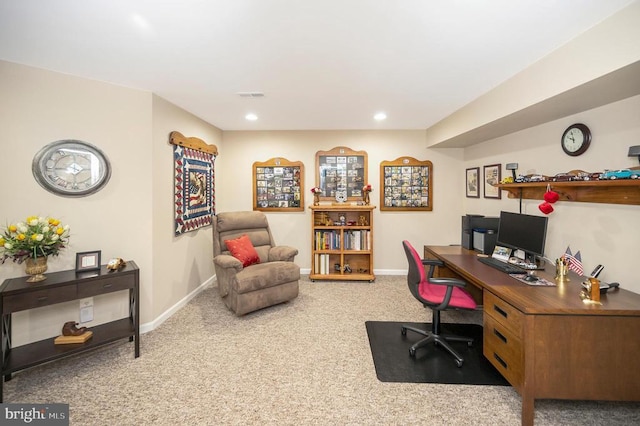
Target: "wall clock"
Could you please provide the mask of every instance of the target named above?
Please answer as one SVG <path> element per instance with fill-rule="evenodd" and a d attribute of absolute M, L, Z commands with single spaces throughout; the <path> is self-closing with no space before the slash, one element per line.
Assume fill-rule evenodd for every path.
<path fill-rule="evenodd" d="M 577 156 L 582 154 L 589 148 L 591 140 L 591 133 L 589 128 L 585 125 L 580 123 L 576 123 L 568 127 L 563 134 L 561 140 L 561 145 L 564 152 L 568 155 L 573 156 Z"/>
<path fill-rule="evenodd" d="M 64 196 L 76 197 L 87 196 L 103 188 L 110 178 L 111 170 L 108 159 L 100 149 L 86 142 L 71 139 L 53 142 L 45 146 L 34 156 L 32 164 L 32 172 L 37 182 L 44 188 L 52 193 Z"/>

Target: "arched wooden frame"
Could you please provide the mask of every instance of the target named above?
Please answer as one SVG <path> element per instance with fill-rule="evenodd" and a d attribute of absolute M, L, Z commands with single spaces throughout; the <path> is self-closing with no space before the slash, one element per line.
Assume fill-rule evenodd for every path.
<path fill-rule="evenodd" d="M 433 177 L 433 164 L 429 161 L 420 161 L 411 157 L 401 157 L 392 161 L 384 161 L 380 163 L 380 211 L 432 211 L 433 207 L 432 187 Z"/>
<path fill-rule="evenodd" d="M 336 191 L 346 191 L 347 195 L 347 201 L 357 201 L 362 200 L 362 190 L 363 186 L 369 184 L 368 179 L 367 166 L 368 160 L 366 151 L 355 151 L 346 147 L 340 146 L 327 151 L 318 151 L 316 154 L 316 187 L 320 188 L 322 192 L 319 198 L 322 201 L 335 201 Z"/>
<path fill-rule="evenodd" d="M 273 158 L 263 162 L 253 162 L 253 210 L 272 212 L 283 211 L 304 211 L 304 165 L 301 161 L 293 162 L 283 158 Z"/>

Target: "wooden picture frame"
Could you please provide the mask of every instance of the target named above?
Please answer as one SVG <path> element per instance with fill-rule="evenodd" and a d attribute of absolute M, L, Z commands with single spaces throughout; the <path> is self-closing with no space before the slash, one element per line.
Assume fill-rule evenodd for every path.
<path fill-rule="evenodd" d="M 76 253 L 76 272 L 92 271 L 101 269 L 101 250 L 96 250 L 94 251 L 80 252 Z"/>
<path fill-rule="evenodd" d="M 493 165 L 487 165 L 483 167 L 483 178 L 484 194 L 484 198 L 501 199 L 501 192 L 500 188 L 496 187 L 495 185 L 499 184 L 501 179 L 501 164 L 495 164 Z"/>
<path fill-rule="evenodd" d="M 368 159 L 366 151 L 355 151 L 349 148 L 343 146 L 339 146 L 327 151 L 318 151 L 316 154 L 316 186 L 322 190 L 319 200 L 324 201 L 336 201 L 336 192 L 346 192 L 345 201 L 355 201 L 362 200 L 362 187 L 368 184 L 368 172 L 367 165 Z"/>
<path fill-rule="evenodd" d="M 263 162 L 254 162 L 252 167 L 253 171 L 253 210 L 278 212 L 276 211 L 304 211 L 304 165 L 301 161 L 292 162 L 284 158 L 276 157 Z"/>
<path fill-rule="evenodd" d="M 381 161 L 380 166 L 380 211 L 433 211 L 432 185 L 433 179 L 433 165 L 431 161 L 421 161 L 411 157 L 400 157 L 392 161 Z"/>
<path fill-rule="evenodd" d="M 466 171 L 465 185 L 466 189 L 466 198 L 480 198 L 479 179 L 479 167 L 475 167 L 473 168 L 467 168 Z"/>

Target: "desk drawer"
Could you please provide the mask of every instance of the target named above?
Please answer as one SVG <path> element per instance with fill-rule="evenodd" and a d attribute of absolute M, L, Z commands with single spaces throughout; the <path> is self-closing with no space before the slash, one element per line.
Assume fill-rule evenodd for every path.
<path fill-rule="evenodd" d="M 7 296 L 3 298 L 3 314 L 8 314 L 14 312 L 60 303 L 76 299 L 76 284 L 49 289 L 45 289 L 21 294 Z"/>
<path fill-rule="evenodd" d="M 519 387 L 522 383 L 524 363 L 522 340 L 490 316 L 485 315 L 483 322 L 483 354 L 514 387 Z"/>
<path fill-rule="evenodd" d="M 496 296 L 489 291 L 484 291 L 484 314 L 490 316 L 512 333 L 521 339 L 524 320 L 524 314 L 506 302 Z"/>
<path fill-rule="evenodd" d="M 131 274 L 127 275 L 121 276 L 114 276 L 113 278 L 103 279 L 93 282 L 78 285 L 78 298 L 83 298 L 128 289 L 133 288 L 135 284 L 135 276 Z"/>

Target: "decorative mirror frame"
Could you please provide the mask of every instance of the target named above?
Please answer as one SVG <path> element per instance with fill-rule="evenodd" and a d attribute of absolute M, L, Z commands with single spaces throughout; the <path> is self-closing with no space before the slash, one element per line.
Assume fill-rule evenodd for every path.
<path fill-rule="evenodd" d="M 356 201 L 362 199 L 362 190 L 363 186 L 368 184 L 368 171 L 367 167 L 368 161 L 367 153 L 364 151 L 355 151 L 347 147 L 340 146 L 327 151 L 318 151 L 316 154 L 316 186 L 323 191 L 319 198 L 320 201 L 336 201 L 336 191 L 346 191 L 347 196 L 345 201 Z"/>
<path fill-rule="evenodd" d="M 380 211 L 433 211 L 432 185 L 433 166 L 431 161 L 420 161 L 412 157 L 400 157 L 392 161 L 381 161 L 380 166 Z"/>
<path fill-rule="evenodd" d="M 253 171 L 253 210 L 272 212 L 281 211 L 304 211 L 304 165 L 300 161 L 292 162 L 284 158 L 275 157 L 264 162 L 254 162 L 252 167 Z"/>

